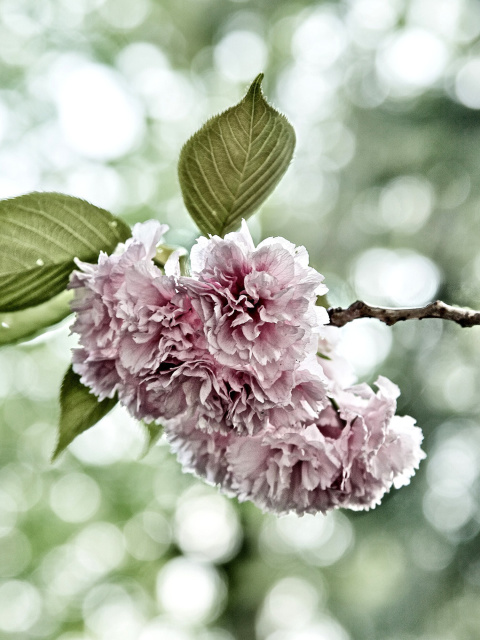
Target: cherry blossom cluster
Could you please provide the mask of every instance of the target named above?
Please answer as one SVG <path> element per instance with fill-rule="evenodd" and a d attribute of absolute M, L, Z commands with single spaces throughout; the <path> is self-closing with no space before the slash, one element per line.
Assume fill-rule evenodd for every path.
<path fill-rule="evenodd" d="M 77 315 L 72 330 L 79 334 L 80 347 L 73 353 L 74 371 L 99 399 L 116 397 L 137 419 L 160 422 L 183 467 L 242 500 L 251 500 L 262 509 L 279 513 L 313 513 L 339 507 L 366 509 L 376 506 L 391 487 L 407 484 L 424 455 L 420 447 L 423 436 L 410 417 L 395 416 L 398 387 L 382 376 L 376 381 L 377 393 L 366 385 L 352 386 L 353 378 L 349 364 L 335 353 L 339 330 L 328 326 L 328 314 L 315 303 L 327 291 L 321 275 L 310 266 L 307 251 L 279 237 L 266 239 L 256 247 L 244 222 L 239 232 L 199 239 L 190 252 L 190 276 L 181 275 L 177 252 L 170 257 L 162 271 L 153 261 L 168 226 L 151 221 L 134 226 L 132 237 L 112 255 L 101 254 L 97 265 L 79 262 L 69 285 L 76 291 L 72 306 Z"/>

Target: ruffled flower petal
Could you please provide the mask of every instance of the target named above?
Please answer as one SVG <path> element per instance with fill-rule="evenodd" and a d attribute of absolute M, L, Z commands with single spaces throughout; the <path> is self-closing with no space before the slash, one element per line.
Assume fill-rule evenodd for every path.
<path fill-rule="evenodd" d="M 327 291 L 321 275 L 308 265 L 308 254 L 303 247 L 298 248 L 282 238 L 270 238 L 255 247 L 247 226 L 243 222 L 241 231 L 229 233 L 222 239 L 215 235 L 209 239 L 201 238 L 191 252 L 192 279 L 185 279 L 185 286 L 193 305 L 203 322 L 209 350 L 219 363 L 232 369 L 253 370 L 261 379 L 278 377 L 283 370 L 292 370 L 308 355 L 315 352 L 319 323 L 327 321 L 326 315 L 315 306 L 317 296 Z"/>

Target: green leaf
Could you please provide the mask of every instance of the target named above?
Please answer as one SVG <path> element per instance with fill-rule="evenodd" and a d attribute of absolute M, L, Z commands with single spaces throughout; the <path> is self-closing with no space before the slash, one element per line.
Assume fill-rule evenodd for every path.
<path fill-rule="evenodd" d="M 144 457 L 156 443 L 160 438 L 163 432 L 163 426 L 160 424 L 155 422 L 149 423 L 142 422 L 143 425 L 147 433 L 147 442 L 144 450 L 141 457 Z"/>
<path fill-rule="evenodd" d="M 8 344 L 13 344 L 33 338 L 42 333 L 45 329 L 58 323 L 72 313 L 69 302 L 73 297 L 73 291 L 63 291 L 60 294 L 40 305 L 19 311 L 4 313 L 0 313 L 0 346 Z"/>
<path fill-rule="evenodd" d="M 93 426 L 111 410 L 118 402 L 116 397 L 99 401 L 97 397 L 91 393 L 89 389 L 80 382 L 80 378 L 73 370 L 72 365 L 66 373 L 63 380 L 60 393 L 60 402 L 61 410 L 58 443 L 52 457 L 52 462 L 79 435 Z"/>
<path fill-rule="evenodd" d="M 75 268 L 74 257 L 86 262 L 96 262 L 100 251 L 111 253 L 119 242 L 125 241 L 131 234 L 129 226 L 108 212 L 80 199 L 57 193 L 33 193 L 0 202 L 0 312 L 17 311 L 41 304 L 61 292 L 67 285 L 70 273 Z"/>
<path fill-rule="evenodd" d="M 188 251 L 184 247 L 162 244 L 157 247 L 156 255 L 154 256 L 153 261 L 156 265 L 163 270 L 169 258 L 176 252 L 179 258 L 179 264 L 182 275 L 189 275 L 188 270 Z"/>
<path fill-rule="evenodd" d="M 241 219 L 250 216 L 261 204 L 273 190 L 287 169 L 292 158 L 295 145 L 295 132 L 287 119 L 267 103 L 263 97 L 261 89 L 262 73 L 253 82 L 246 95 L 237 105 L 208 120 L 204 126 L 188 140 L 181 151 L 178 168 L 180 184 L 186 207 L 202 233 L 223 235 L 239 226 Z"/>
<path fill-rule="evenodd" d="M 328 356 L 326 355 L 321 352 L 317 352 L 317 357 L 319 357 L 328 361 L 329 361 L 333 360 Z"/>

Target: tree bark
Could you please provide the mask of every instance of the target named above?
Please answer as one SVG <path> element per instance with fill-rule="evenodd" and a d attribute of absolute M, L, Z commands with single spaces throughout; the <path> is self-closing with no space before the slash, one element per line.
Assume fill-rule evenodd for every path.
<path fill-rule="evenodd" d="M 376 307 L 369 305 L 362 301 L 356 301 L 347 308 L 330 308 L 327 310 L 330 318 L 330 325 L 340 327 L 358 318 L 374 318 L 379 320 L 390 326 L 400 321 L 415 319 L 435 318 L 453 321 L 463 327 L 469 327 L 480 325 L 480 311 L 452 306 L 438 300 L 424 307 L 401 309 Z"/>

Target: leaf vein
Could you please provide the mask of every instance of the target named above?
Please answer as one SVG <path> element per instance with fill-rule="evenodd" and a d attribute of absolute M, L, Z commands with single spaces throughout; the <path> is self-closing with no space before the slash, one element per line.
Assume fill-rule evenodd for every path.
<path fill-rule="evenodd" d="M 31 226 L 23 224 L 17 220 L 9 218 L 6 222 L 15 226 L 25 229 L 30 232 L 38 235 L 54 245 L 61 250 L 62 254 L 65 255 L 65 248 L 50 236 L 48 234 L 44 233 L 38 229 L 33 229 Z M 34 249 L 38 252 L 38 247 L 24 241 L 20 242 L 17 238 L 17 242 L 20 246 L 24 245 Z M 47 253 L 42 255 L 48 255 Z"/>
<path fill-rule="evenodd" d="M 223 130 L 222 132 L 221 127 L 219 127 L 219 136 L 224 147 L 230 164 L 234 170 L 237 174 L 241 175 L 241 172 L 237 167 L 233 161 L 233 160 L 223 135 Z"/>
<path fill-rule="evenodd" d="M 70 270 L 62 269 L 57 272 L 53 277 L 38 279 L 31 282 L 27 287 L 18 289 L 4 299 L 2 298 L 2 307 L 13 304 L 19 299 L 22 303 L 22 309 L 31 306 L 35 306 L 59 293 L 62 289 L 58 289 L 58 285 L 67 279 Z M 42 294 L 47 293 L 52 294 L 46 297 Z M 34 292 L 32 296 L 32 289 Z"/>
<path fill-rule="evenodd" d="M 185 166 L 185 170 L 192 186 L 209 213 L 215 213 L 211 208 L 209 204 L 205 199 L 199 189 L 195 180 L 191 174 L 187 164 Z M 208 221 L 208 217 L 202 212 L 202 216 L 204 220 Z M 198 205 L 195 205 L 198 211 Z"/>
<path fill-rule="evenodd" d="M 246 150 L 245 148 L 240 142 L 237 138 L 235 134 L 229 119 L 227 117 L 226 121 L 231 135 L 234 141 L 244 154 L 248 155 L 248 147 Z M 222 138 L 223 136 L 223 131 L 222 133 Z"/>
<path fill-rule="evenodd" d="M 199 145 L 204 151 L 210 155 L 215 168 L 217 174 L 225 188 L 232 196 L 235 196 L 233 192 L 226 182 L 218 167 L 211 141 L 210 136 L 208 139 L 209 144 L 209 148 L 199 141 Z"/>
<path fill-rule="evenodd" d="M 249 135 L 248 132 L 244 127 L 239 117 L 239 115 L 237 109 L 234 113 L 234 115 L 237 121 L 239 126 L 243 133 L 247 136 Z"/>
<path fill-rule="evenodd" d="M 234 208 L 227 219 L 227 222 L 231 222 L 234 217 L 239 215 L 239 211 L 246 210 L 248 204 L 258 195 L 258 191 L 249 196 L 246 195 L 256 188 L 261 181 L 262 177 L 265 179 L 265 187 L 266 188 L 260 189 L 260 192 L 268 191 L 271 185 L 276 181 L 278 177 L 282 175 L 283 157 L 279 155 L 274 166 L 272 164 L 272 171 L 267 177 L 261 176 L 251 185 L 248 188 L 238 199 Z"/>
<path fill-rule="evenodd" d="M 282 175 L 282 171 L 279 171 L 274 174 L 272 173 L 270 177 L 266 180 L 261 189 L 250 195 L 247 199 L 242 202 L 239 201 L 235 210 L 233 210 L 230 216 L 226 222 L 231 223 L 234 219 L 243 214 L 243 212 L 248 211 L 252 201 L 254 202 L 258 195 L 268 192 L 270 188 L 274 185 L 278 177 Z"/>
<path fill-rule="evenodd" d="M 17 206 L 22 209 L 34 213 L 43 217 L 67 231 L 70 235 L 74 237 L 81 243 L 94 253 L 96 253 L 96 248 L 89 243 L 81 236 L 68 225 L 59 220 L 54 216 L 52 216 L 43 210 L 37 210 L 18 203 Z"/>
<path fill-rule="evenodd" d="M 30 269 L 31 265 L 27 263 L 25 263 L 16 256 L 15 255 L 11 255 L 9 251 L 8 260 L 10 262 L 12 261 L 18 263 L 22 268 L 22 270 Z M 16 238 L 15 238 L 11 236 L 7 236 L 6 237 L 4 233 L 2 233 L 2 241 L 6 239 L 7 240 L 12 240 L 10 241 L 16 242 Z M 1 247 L 0 251 L 2 254 L 7 252 Z"/>
<path fill-rule="evenodd" d="M 202 164 L 199 160 L 196 149 L 194 149 L 195 160 L 198 167 L 202 176 L 204 182 L 208 188 L 214 200 L 219 204 L 221 209 L 228 213 L 228 211 L 225 206 L 221 201 L 215 191 L 210 184 L 210 182 L 203 169 Z M 212 213 L 219 219 L 214 209 L 211 209 Z"/>
<path fill-rule="evenodd" d="M 47 251 L 39 249 L 38 245 L 34 245 L 25 240 L 20 241 L 18 237 L 14 235 L 13 236 L 6 234 L 2 230 L 2 240 L 5 239 L 10 240 L 13 244 L 17 245 L 21 249 L 25 249 L 25 248 L 33 250 L 38 257 L 45 258 L 50 263 L 50 255 Z M 4 224 L 12 223 L 15 224 L 15 222 L 10 220 L 5 220 Z M 34 265 L 25 265 L 28 270 L 30 268 Z"/>
<path fill-rule="evenodd" d="M 93 225 L 84 217 L 83 217 L 77 212 L 73 209 L 65 204 L 64 203 L 64 208 L 68 211 L 75 217 L 79 220 L 94 233 L 95 233 L 98 238 L 107 246 L 111 246 L 112 242 L 107 238 Z"/>

